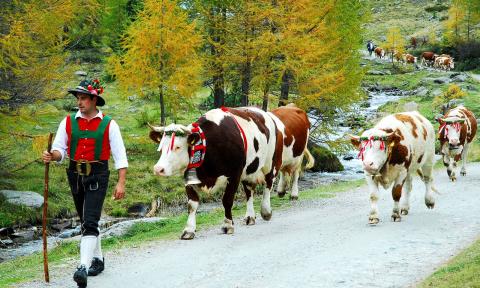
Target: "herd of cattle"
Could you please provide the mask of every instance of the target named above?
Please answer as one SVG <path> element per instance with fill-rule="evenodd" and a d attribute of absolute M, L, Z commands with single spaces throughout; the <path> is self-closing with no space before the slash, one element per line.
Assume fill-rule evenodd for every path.
<path fill-rule="evenodd" d="M 279 174 L 277 192 L 279 197 L 284 197 L 289 181 L 291 185 L 291 199 L 298 199 L 298 180 L 304 156 L 308 158 L 307 168 L 313 166 L 313 158 L 307 148 L 310 124 L 306 113 L 292 104 L 268 112 L 252 107 L 213 109 L 204 114 L 198 121 L 187 126 L 176 124 L 171 124 L 165 127 L 151 126 L 150 138 L 159 144 L 160 158 L 154 167 L 154 174 L 161 176 L 169 176 L 183 174 L 187 178 L 193 175 L 194 181 L 185 184 L 188 201 L 188 221 L 180 239 L 193 239 L 196 231 L 196 214 L 199 204 L 199 194 L 203 191 L 218 191 L 223 192 L 222 202 L 225 210 L 225 218 L 222 231 L 230 235 L 234 230 L 232 212 L 235 194 L 241 184 L 247 201 L 244 223 L 248 225 L 255 225 L 255 213 L 253 203 L 253 194 L 259 184 L 264 188 L 260 214 L 264 220 L 270 220 L 272 215 L 270 195 L 275 179 Z M 372 128 L 363 132 L 360 136 L 350 135 L 352 144 L 359 149 L 359 157 L 363 164 L 364 174 L 369 187 L 371 207 L 369 218 L 369 224 L 377 224 L 379 220 L 377 204 L 380 184 L 386 189 L 393 184 L 392 193 L 394 204 L 392 215 L 393 221 L 398 221 L 409 212 L 409 198 L 412 187 L 412 176 L 418 172 L 425 185 L 425 203 L 428 208 L 433 208 L 435 204 L 432 171 L 434 164 L 436 133 L 432 124 L 424 117 L 416 111 L 393 114 L 382 119 Z M 451 180 L 456 181 L 455 169 L 457 161 L 462 160 L 461 176 L 466 174 L 465 165 L 469 146 L 476 134 L 477 122 L 472 112 L 462 106 L 451 110 L 443 117 L 438 119 L 440 126 L 438 133 L 443 161 Z"/>
<path fill-rule="evenodd" d="M 454 69 L 454 58 L 447 54 L 442 54 L 438 55 L 433 52 L 426 51 L 421 54 L 421 65 L 447 71 Z M 398 62 L 405 64 L 417 64 L 417 59 L 419 58 L 407 53 L 400 53 L 395 51 L 391 51 L 390 54 L 393 59 Z M 380 47 L 376 47 L 371 41 L 367 45 L 367 50 L 369 51 L 370 57 L 374 52 L 376 57 L 381 59 L 386 57 L 387 53 Z"/>

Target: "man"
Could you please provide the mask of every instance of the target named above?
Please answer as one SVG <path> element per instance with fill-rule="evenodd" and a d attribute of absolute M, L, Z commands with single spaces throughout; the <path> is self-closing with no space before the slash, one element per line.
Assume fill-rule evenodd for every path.
<path fill-rule="evenodd" d="M 69 115 L 61 121 L 51 151 L 43 151 L 42 160 L 47 163 L 52 160 L 62 162 L 67 152 L 70 159 L 67 175 L 75 206 L 81 222 L 80 264 L 75 272 L 73 277 L 79 287 L 87 287 L 87 276 L 96 276 L 104 270 L 104 260 L 101 249 L 101 240 L 98 226 L 109 180 L 108 160 L 111 152 L 115 163 L 115 167 L 118 171 L 118 182 L 113 193 L 113 199 L 124 199 L 126 172 L 128 165 L 125 149 L 118 124 L 108 116 L 104 115 L 97 107 L 105 105 L 105 101 L 101 96 L 103 89 L 96 78 L 95 80 L 83 80 L 75 89 L 67 90 L 77 98 L 78 112 Z"/>

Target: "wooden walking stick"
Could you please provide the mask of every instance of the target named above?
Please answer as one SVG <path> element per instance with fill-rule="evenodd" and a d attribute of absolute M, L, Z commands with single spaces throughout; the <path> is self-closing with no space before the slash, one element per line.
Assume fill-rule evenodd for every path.
<path fill-rule="evenodd" d="M 44 201 L 43 208 L 42 227 L 43 249 L 44 267 L 44 271 L 45 280 L 48 284 L 49 282 L 48 258 L 47 243 L 46 223 L 47 219 L 48 200 L 48 196 L 49 170 L 49 163 L 45 163 L 44 189 Z M 47 151 L 50 153 L 52 142 L 53 133 L 49 133 L 48 146 Z"/>

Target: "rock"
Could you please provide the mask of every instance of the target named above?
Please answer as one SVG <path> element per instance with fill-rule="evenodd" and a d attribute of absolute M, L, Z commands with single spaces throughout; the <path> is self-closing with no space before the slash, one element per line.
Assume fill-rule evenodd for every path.
<path fill-rule="evenodd" d="M 21 243 L 25 243 L 34 240 L 36 237 L 35 232 L 33 229 L 29 229 L 29 230 L 19 232 L 13 233 L 15 234 L 10 235 L 10 237 L 13 241 L 13 242 L 18 244 Z"/>
<path fill-rule="evenodd" d="M 31 191 L 24 191 L 4 190 L 0 190 L 0 194 L 4 196 L 7 202 L 16 205 L 24 205 L 31 208 L 38 208 L 42 206 L 43 204 L 43 196 L 35 192 Z"/>
<path fill-rule="evenodd" d="M 388 74 L 384 71 L 372 70 L 370 70 L 365 73 L 368 75 L 385 75 Z"/>
<path fill-rule="evenodd" d="M 113 225 L 104 231 L 102 231 L 102 237 L 106 238 L 111 237 L 116 237 L 124 235 L 134 224 L 139 223 L 149 223 L 158 222 L 166 219 L 167 218 L 157 217 L 152 217 L 150 218 L 144 218 L 131 220 L 118 223 Z"/>
<path fill-rule="evenodd" d="M 129 101 L 135 101 L 138 97 L 136 94 L 135 95 L 129 96 L 127 97 Z"/>
<path fill-rule="evenodd" d="M 77 225 L 74 229 L 70 229 L 63 231 L 60 235 L 59 233 L 58 237 L 63 239 L 66 238 L 70 238 L 81 234 L 81 229 L 80 225 L 78 227 Z"/>
<path fill-rule="evenodd" d="M 343 165 L 340 162 L 336 155 L 332 153 L 329 149 L 321 146 L 314 146 L 309 148 L 313 157 L 314 157 L 315 161 L 314 167 L 309 170 L 316 172 L 332 172 L 343 171 L 344 169 Z"/>
<path fill-rule="evenodd" d="M 138 107 L 132 106 L 128 108 L 127 109 L 126 111 L 130 113 L 136 113 L 138 111 Z"/>
<path fill-rule="evenodd" d="M 8 246 L 10 246 L 14 244 L 14 242 L 10 239 L 6 238 L 8 239 L 1 239 L 0 242 L 0 247 L 3 248 L 8 248 Z"/>
<path fill-rule="evenodd" d="M 434 78 L 433 81 L 434 83 L 439 84 L 450 83 L 451 81 L 452 80 L 448 77 L 440 77 L 438 78 Z"/>
<path fill-rule="evenodd" d="M 443 93 L 441 89 L 437 89 L 433 91 L 432 94 L 434 96 L 438 96 L 442 94 Z"/>
<path fill-rule="evenodd" d="M 149 205 L 142 203 L 135 203 L 127 209 L 127 211 L 130 216 L 137 217 L 143 217 L 147 214 L 149 209 Z"/>
<path fill-rule="evenodd" d="M 421 88 L 416 89 L 413 94 L 421 97 L 428 96 L 426 95 L 430 92 L 429 91 L 428 89 L 424 87 L 419 87 Z"/>
<path fill-rule="evenodd" d="M 467 75 L 463 74 L 458 74 L 460 75 L 457 75 L 453 77 L 451 77 L 451 80 L 454 82 L 463 82 L 467 81 L 469 77 Z"/>
<path fill-rule="evenodd" d="M 349 161 L 354 159 L 354 156 L 350 155 L 347 155 L 343 157 L 343 160 Z"/>
<path fill-rule="evenodd" d="M 0 238 L 4 238 L 7 237 L 12 234 L 15 233 L 14 229 L 10 227 L 3 227 L 5 228 L 0 228 Z"/>
<path fill-rule="evenodd" d="M 62 221 L 58 221 L 58 223 L 52 224 L 49 226 L 54 230 L 55 230 L 59 232 L 64 230 L 68 228 L 72 228 L 72 221 L 70 220 L 64 220 Z"/>

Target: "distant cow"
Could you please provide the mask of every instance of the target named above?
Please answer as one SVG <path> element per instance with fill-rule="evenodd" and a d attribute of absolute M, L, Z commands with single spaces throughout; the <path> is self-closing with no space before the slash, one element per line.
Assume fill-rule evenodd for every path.
<path fill-rule="evenodd" d="M 417 57 L 412 56 L 414 55 L 408 54 L 403 54 L 402 57 L 403 62 L 406 64 L 413 64 L 417 63 Z"/>
<path fill-rule="evenodd" d="M 453 58 L 448 56 L 449 57 L 443 56 L 444 57 L 438 56 L 435 60 L 434 67 L 448 71 L 449 70 L 454 69 L 454 63 Z"/>
<path fill-rule="evenodd" d="M 280 178 L 277 186 L 277 190 L 279 197 L 283 197 L 286 193 L 287 187 L 287 181 L 286 176 L 292 176 L 291 186 L 292 188 L 290 199 L 298 199 L 298 180 L 304 155 L 306 155 L 308 162 L 306 166 L 306 169 L 313 167 L 314 159 L 307 149 L 307 145 L 309 134 L 310 123 L 306 113 L 292 104 L 272 110 L 270 114 L 272 114 L 278 129 L 282 135 L 283 139 L 283 144 L 282 165 L 280 171 Z"/>
<path fill-rule="evenodd" d="M 224 191 L 222 201 L 225 211 L 225 219 L 222 229 L 224 233 L 230 234 L 234 232 L 232 213 L 232 208 L 235 194 L 239 185 L 242 184 L 247 200 L 247 208 L 244 220 L 247 225 L 255 225 L 255 213 L 253 205 L 253 193 L 258 184 L 265 184 L 263 199 L 261 206 L 261 215 L 263 219 L 270 220 L 272 213 L 270 203 L 270 193 L 276 173 L 280 171 L 283 143 L 277 143 L 278 140 L 282 141 L 282 136 L 279 132 L 273 119 L 265 112 L 257 108 L 250 107 L 246 108 L 214 109 L 209 111 L 196 122 L 187 126 L 172 124 L 166 127 L 151 127 L 150 138 L 159 143 L 160 158 L 154 168 L 154 174 L 161 176 L 169 176 L 183 174 L 188 178 L 192 159 L 201 160 L 201 165 L 195 168 L 198 182 L 194 184 L 186 184 L 186 192 L 188 199 L 188 221 L 180 239 L 194 239 L 196 227 L 196 212 L 199 205 L 199 193 L 203 191 Z"/>
<path fill-rule="evenodd" d="M 359 155 L 362 161 L 365 177 L 369 187 L 371 207 L 369 219 L 369 224 L 377 224 L 379 220 L 377 202 L 379 197 L 378 192 L 380 183 L 386 190 L 393 182 L 392 194 L 394 205 L 391 217 L 394 221 L 401 220 L 400 214 L 407 215 L 409 210 L 409 200 L 412 187 L 412 174 L 417 173 L 421 176 L 426 188 L 425 195 L 425 203 L 428 208 L 433 208 L 435 203 L 432 191 L 432 171 L 434 163 L 435 147 L 435 132 L 431 122 L 415 111 L 394 114 L 384 118 L 372 128 L 363 132 L 361 136 L 351 136 L 351 143 L 360 150 Z M 399 207 L 400 198 L 402 202 Z"/>
<path fill-rule="evenodd" d="M 382 48 L 378 47 L 376 47 L 374 51 L 376 56 L 376 57 L 380 58 L 384 58 L 385 54 L 385 52 Z"/>
<path fill-rule="evenodd" d="M 423 52 L 421 56 L 421 64 L 425 66 L 433 66 L 435 59 L 435 58 L 439 56 L 433 52 Z"/>
<path fill-rule="evenodd" d="M 447 173 L 452 181 L 456 180 L 455 168 L 459 160 L 462 160 L 462 165 L 460 173 L 462 176 L 466 176 L 466 170 L 467 154 L 470 146 L 476 134 L 477 128 L 477 121 L 473 113 L 464 107 L 461 106 L 450 110 L 443 117 L 438 120 L 440 124 L 439 133 L 439 138 L 441 145 L 441 153 L 443 157 L 443 162 L 447 169 Z"/>

